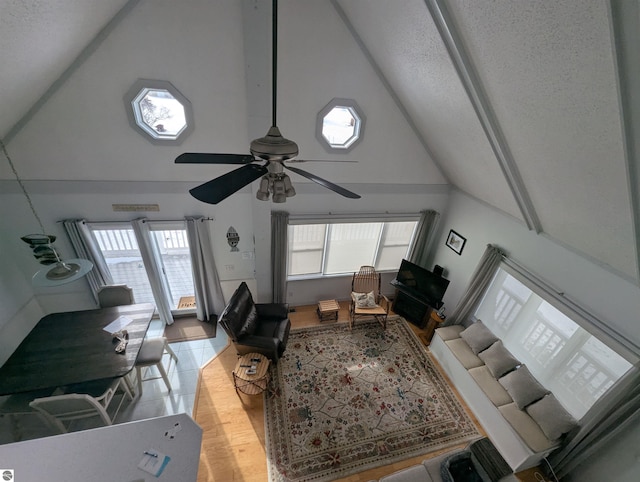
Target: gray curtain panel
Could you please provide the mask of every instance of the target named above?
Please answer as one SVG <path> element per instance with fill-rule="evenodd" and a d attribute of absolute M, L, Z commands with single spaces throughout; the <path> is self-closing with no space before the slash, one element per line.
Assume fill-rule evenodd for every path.
<path fill-rule="evenodd" d="M 130 221 L 137 240 L 144 266 L 148 276 L 155 302 L 157 311 L 161 320 L 168 325 L 173 324 L 174 321 L 168 299 L 169 290 L 164 277 L 161 273 L 161 268 L 156 262 L 160 257 L 155 244 L 152 240 L 147 218 L 141 218 Z"/>
<path fill-rule="evenodd" d="M 272 303 L 286 303 L 287 284 L 286 280 L 287 274 L 287 240 L 289 212 L 274 212 L 271 213 L 271 259 L 272 281 Z"/>
<path fill-rule="evenodd" d="M 408 260 L 415 264 L 428 269 L 427 264 L 433 237 L 440 215 L 436 210 L 423 210 L 418 223 L 415 236 L 408 256 Z"/>
<path fill-rule="evenodd" d="M 193 273 L 197 320 L 217 322 L 217 315 L 223 311 L 225 306 L 224 298 L 212 250 L 210 235 L 211 220 L 205 218 L 185 217 Z"/>
<path fill-rule="evenodd" d="M 94 298 L 99 305 L 98 292 L 102 286 L 113 284 L 113 280 L 111 274 L 104 258 L 85 220 L 80 219 L 74 220 L 63 220 L 63 226 L 68 235 L 77 257 L 92 261 L 94 268 L 85 276 L 89 284 Z"/>
<path fill-rule="evenodd" d="M 454 311 L 447 319 L 447 325 L 460 324 L 464 323 L 476 308 L 487 287 L 493 278 L 505 254 L 502 250 L 489 244 L 486 249 L 476 268 L 466 289 Z"/>

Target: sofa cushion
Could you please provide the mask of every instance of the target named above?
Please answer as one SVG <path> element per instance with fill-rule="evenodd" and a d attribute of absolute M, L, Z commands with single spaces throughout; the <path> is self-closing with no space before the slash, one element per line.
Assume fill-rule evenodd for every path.
<path fill-rule="evenodd" d="M 499 379 L 500 384 L 506 389 L 518 408 L 522 410 L 527 406 L 545 396 L 549 391 L 536 380 L 525 365 L 522 365 L 514 371 L 508 373 Z"/>
<path fill-rule="evenodd" d="M 484 350 L 499 339 L 484 325 L 482 321 L 478 320 L 460 333 L 460 336 L 469 346 L 475 355 Z"/>
<path fill-rule="evenodd" d="M 519 435 L 526 444 L 530 448 L 535 452 L 543 452 L 555 446 L 556 442 L 548 439 L 538 424 L 524 411 L 519 409 L 514 403 L 497 407 L 504 418 Z"/>
<path fill-rule="evenodd" d="M 520 361 L 513 356 L 503 345 L 500 339 L 478 354 L 480 360 L 481 358 L 495 379 L 499 378 L 508 372 L 520 365 Z"/>
<path fill-rule="evenodd" d="M 495 378 L 486 366 L 482 366 L 470 369 L 469 368 L 468 372 L 495 406 L 499 406 L 511 403 L 513 403 L 513 401 L 509 394 L 505 389 Z"/>
<path fill-rule="evenodd" d="M 461 325 L 451 325 L 436 329 L 436 334 L 444 341 L 448 341 L 454 339 L 460 338 L 460 334 L 465 328 Z"/>
<path fill-rule="evenodd" d="M 527 412 L 540 427 L 550 441 L 558 439 L 563 435 L 579 425 L 574 417 L 563 407 L 553 394 L 549 393 L 537 402 L 533 403 L 526 408 Z"/>
<path fill-rule="evenodd" d="M 445 343 L 454 355 L 467 370 L 471 368 L 478 367 L 484 365 L 481 359 L 475 354 L 473 352 L 467 343 L 461 338 L 450 340 L 445 342 Z"/>

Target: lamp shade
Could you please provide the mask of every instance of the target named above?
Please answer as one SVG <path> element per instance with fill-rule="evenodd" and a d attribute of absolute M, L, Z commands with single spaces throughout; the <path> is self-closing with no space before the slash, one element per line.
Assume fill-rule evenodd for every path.
<path fill-rule="evenodd" d="M 50 287 L 65 284 L 76 280 L 86 275 L 93 267 L 93 263 L 84 259 L 71 259 L 64 261 L 60 261 L 50 266 L 45 267 L 39 271 L 33 276 L 32 281 L 33 286 L 40 287 Z"/>

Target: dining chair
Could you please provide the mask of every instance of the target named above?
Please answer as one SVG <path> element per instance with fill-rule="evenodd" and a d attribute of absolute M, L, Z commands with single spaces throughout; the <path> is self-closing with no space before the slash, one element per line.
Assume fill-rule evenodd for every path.
<path fill-rule="evenodd" d="M 42 414 L 44 418 L 52 428 L 62 433 L 72 432 L 73 422 L 77 420 L 98 417 L 103 425 L 112 425 L 125 399 L 125 395 L 132 399 L 132 394 L 121 377 L 114 380 L 91 382 L 66 386 L 61 388 L 63 392 L 68 391 L 69 393 L 38 398 L 29 403 L 30 407 Z M 124 392 L 117 407 L 110 415 L 108 411 L 109 406 L 119 388 Z M 96 391 L 101 392 L 95 395 Z"/>
<path fill-rule="evenodd" d="M 133 290 L 125 284 L 118 284 L 116 285 L 106 285 L 100 288 L 98 292 L 99 307 L 104 308 L 125 305 L 134 304 Z"/>
<path fill-rule="evenodd" d="M 168 376 L 171 366 L 172 358 L 176 364 L 178 359 L 175 353 L 170 346 L 166 337 L 154 337 L 144 339 L 135 364 L 136 371 L 137 391 L 138 396 L 142 394 L 142 382 L 162 378 L 169 392 L 172 388 Z M 143 369 L 154 366 L 158 368 L 160 376 L 149 376 L 143 377 Z M 163 364 L 163 357 L 166 352 L 169 356 L 169 364 L 166 370 Z"/>

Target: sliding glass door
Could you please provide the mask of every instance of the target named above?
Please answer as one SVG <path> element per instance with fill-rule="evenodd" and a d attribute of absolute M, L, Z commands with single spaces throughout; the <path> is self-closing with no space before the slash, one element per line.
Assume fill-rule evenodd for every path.
<path fill-rule="evenodd" d="M 160 267 L 159 271 L 165 279 L 167 288 L 165 295 L 174 313 L 186 313 L 195 311 L 193 277 L 186 230 L 183 222 L 159 223 L 150 222 L 151 242 L 155 243 L 157 255 L 153 261 Z M 135 301 L 139 303 L 146 302 L 156 304 L 142 256 L 133 230 L 128 223 L 92 223 L 90 227 L 115 283 L 128 285 L 133 289 Z"/>

